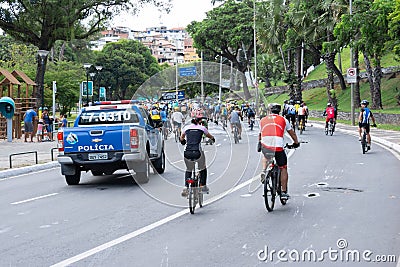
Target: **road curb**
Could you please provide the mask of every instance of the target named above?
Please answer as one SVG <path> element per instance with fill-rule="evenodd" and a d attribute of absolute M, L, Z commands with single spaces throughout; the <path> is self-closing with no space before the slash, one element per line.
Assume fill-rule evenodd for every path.
<path fill-rule="evenodd" d="M 51 162 L 23 167 L 18 168 L 14 168 L 6 170 L 0 171 L 0 179 L 2 178 L 6 178 L 19 175 L 25 174 L 36 171 L 44 170 L 57 167 L 60 166 L 58 162 L 59 161 L 53 161 Z"/>
<path fill-rule="evenodd" d="M 373 136 L 372 139 L 372 141 L 374 141 L 383 145 L 397 152 L 398 153 L 400 153 L 400 145 L 391 142 L 379 137 Z M 350 130 L 343 129 L 337 128 L 336 131 L 342 132 L 349 135 L 358 136 L 358 133 L 354 131 Z M 320 123 L 313 121 L 315 122 L 312 122 L 315 127 L 323 129 L 326 126 L 319 124 Z"/>

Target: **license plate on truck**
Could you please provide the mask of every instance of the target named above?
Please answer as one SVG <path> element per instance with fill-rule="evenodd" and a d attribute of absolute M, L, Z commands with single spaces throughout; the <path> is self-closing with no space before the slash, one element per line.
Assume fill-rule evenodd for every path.
<path fill-rule="evenodd" d="M 91 160 L 104 160 L 108 159 L 108 157 L 107 153 L 89 153 L 88 155 L 88 159 Z"/>

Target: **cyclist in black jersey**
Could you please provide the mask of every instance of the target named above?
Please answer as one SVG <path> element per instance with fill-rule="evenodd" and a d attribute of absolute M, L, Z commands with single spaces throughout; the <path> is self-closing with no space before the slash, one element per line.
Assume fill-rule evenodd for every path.
<path fill-rule="evenodd" d="M 192 124 L 184 128 L 181 135 L 180 140 L 182 145 L 186 145 L 184 152 L 184 161 L 186 166 L 185 179 L 185 187 L 182 192 L 182 197 L 187 197 L 188 193 L 188 184 L 186 180 L 192 177 L 192 174 L 195 168 L 195 163 L 197 162 L 200 175 L 200 185 L 204 194 L 209 192 L 207 185 L 207 175 L 206 160 L 204 152 L 202 149 L 201 144 L 203 133 L 215 143 L 215 138 L 208 132 L 207 128 L 201 125 L 201 118 L 192 118 Z"/>

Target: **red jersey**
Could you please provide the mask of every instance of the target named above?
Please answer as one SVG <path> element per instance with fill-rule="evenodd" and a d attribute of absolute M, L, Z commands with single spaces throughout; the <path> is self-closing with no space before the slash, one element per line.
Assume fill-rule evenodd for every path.
<path fill-rule="evenodd" d="M 285 131 L 291 130 L 291 124 L 285 118 L 277 114 L 273 114 L 262 118 L 260 122 L 261 142 L 262 146 L 273 151 L 283 151 L 284 145 L 284 135 Z"/>
<path fill-rule="evenodd" d="M 335 116 L 335 111 L 334 107 L 327 107 L 326 109 L 327 119 L 333 119 Z"/>

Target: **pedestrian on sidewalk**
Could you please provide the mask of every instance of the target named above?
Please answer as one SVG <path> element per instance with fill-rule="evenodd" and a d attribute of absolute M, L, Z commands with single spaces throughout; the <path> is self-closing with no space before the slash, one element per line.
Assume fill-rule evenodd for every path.
<path fill-rule="evenodd" d="M 44 136 L 48 138 L 45 139 L 52 141 L 53 141 L 53 128 L 52 130 L 53 119 L 49 117 L 48 109 L 49 108 L 45 107 L 44 108 L 42 115 L 43 122 L 46 128 L 46 130 Z"/>
<path fill-rule="evenodd" d="M 36 111 L 37 107 L 36 106 L 32 106 L 34 107 L 26 111 L 23 118 L 24 120 L 24 141 L 28 143 L 27 139 L 29 135 L 30 137 L 30 142 L 34 142 L 33 141 L 34 123 L 38 116 Z"/>
<path fill-rule="evenodd" d="M 65 114 L 61 114 L 60 116 L 60 120 L 61 122 L 60 127 L 64 128 L 67 127 L 68 122 Z"/>
<path fill-rule="evenodd" d="M 38 142 L 42 142 L 43 138 L 43 127 L 44 129 L 43 120 L 41 119 L 39 119 L 37 130 L 36 136 L 37 134 L 37 140 Z"/>

